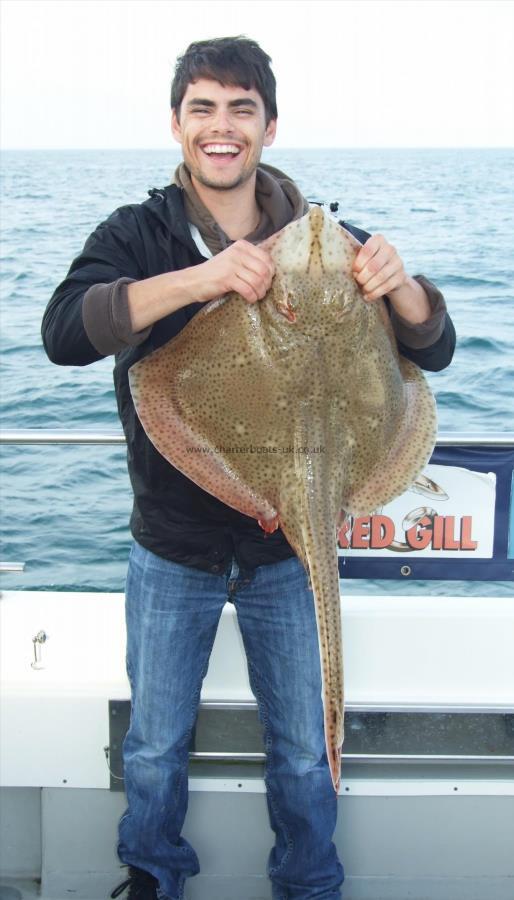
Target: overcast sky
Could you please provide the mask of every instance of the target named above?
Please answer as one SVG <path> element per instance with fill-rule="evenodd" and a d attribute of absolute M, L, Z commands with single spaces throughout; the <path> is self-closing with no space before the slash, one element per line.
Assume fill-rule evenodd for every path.
<path fill-rule="evenodd" d="M 279 127 L 276 147 L 455 146 L 514 147 L 514 3 L 509 0 L 289 0 L 55 0 L 3 0 L 1 7 L 2 29 L 1 64 L 1 140 L 3 148 L 166 148 L 172 144 L 169 129 L 169 85 L 175 59 L 192 40 L 243 33 L 256 39 L 271 56 L 278 83 Z"/>

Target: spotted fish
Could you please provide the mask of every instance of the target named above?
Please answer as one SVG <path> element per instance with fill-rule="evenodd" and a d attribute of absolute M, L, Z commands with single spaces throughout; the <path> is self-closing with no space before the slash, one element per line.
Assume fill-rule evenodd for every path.
<path fill-rule="evenodd" d="M 133 399 L 142 425 L 155 447 L 173 466 L 226 504 L 256 519 L 267 532 L 280 527 L 308 572 L 314 596 L 320 652 L 326 747 L 334 788 L 339 788 L 343 734 L 343 662 L 336 532 L 345 516 L 367 515 L 407 489 L 427 462 L 434 444 L 436 428 L 434 400 L 419 367 L 399 355 L 384 301 L 366 303 L 350 271 L 360 243 L 318 206 L 261 244 L 270 251 L 277 270 L 265 299 L 251 306 L 235 292 L 208 303 L 174 339 L 131 368 L 129 375 Z"/>

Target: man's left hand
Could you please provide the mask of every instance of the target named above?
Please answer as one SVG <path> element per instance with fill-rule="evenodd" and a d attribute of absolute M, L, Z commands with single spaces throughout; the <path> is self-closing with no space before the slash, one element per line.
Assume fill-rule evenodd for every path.
<path fill-rule="evenodd" d="M 365 300 L 375 300 L 405 285 L 407 281 L 407 276 L 404 270 L 403 263 L 396 250 L 382 235 L 376 234 L 369 238 L 359 251 L 354 261 L 352 274 L 362 289 Z"/>
<path fill-rule="evenodd" d="M 413 324 L 425 322 L 431 315 L 430 304 L 427 295 L 419 283 L 405 273 L 402 260 L 395 249 L 382 235 L 378 234 L 369 238 L 358 252 L 355 258 L 352 272 L 355 279 L 361 288 L 365 301 L 375 301 L 387 294 L 397 313 Z"/>

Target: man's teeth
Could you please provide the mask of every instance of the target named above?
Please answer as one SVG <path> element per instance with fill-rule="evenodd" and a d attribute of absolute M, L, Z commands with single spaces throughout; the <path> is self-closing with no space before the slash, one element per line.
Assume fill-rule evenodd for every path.
<path fill-rule="evenodd" d="M 208 145 L 203 148 L 204 152 L 209 154 L 213 153 L 224 154 L 230 153 L 234 155 L 239 154 L 239 148 L 233 145 L 225 144 L 227 145 L 221 145 L 215 144 L 213 145 Z"/>

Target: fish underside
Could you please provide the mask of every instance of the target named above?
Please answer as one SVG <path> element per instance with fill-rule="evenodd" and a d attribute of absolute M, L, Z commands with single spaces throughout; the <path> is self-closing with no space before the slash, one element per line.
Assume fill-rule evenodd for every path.
<path fill-rule="evenodd" d="M 277 269 L 270 290 L 262 301 L 251 305 L 234 292 L 207 304 L 175 338 L 130 369 L 130 385 L 137 413 L 148 436 L 159 452 L 187 477 L 231 507 L 257 519 L 266 532 L 280 527 L 308 572 L 314 598 L 319 641 L 326 747 L 334 788 L 339 789 L 344 708 L 342 642 L 336 533 L 345 516 L 368 515 L 407 489 L 430 458 L 436 435 L 435 402 L 419 367 L 399 356 L 385 304 L 365 302 L 350 270 L 360 243 L 317 206 L 261 244 L 270 251 Z"/>

